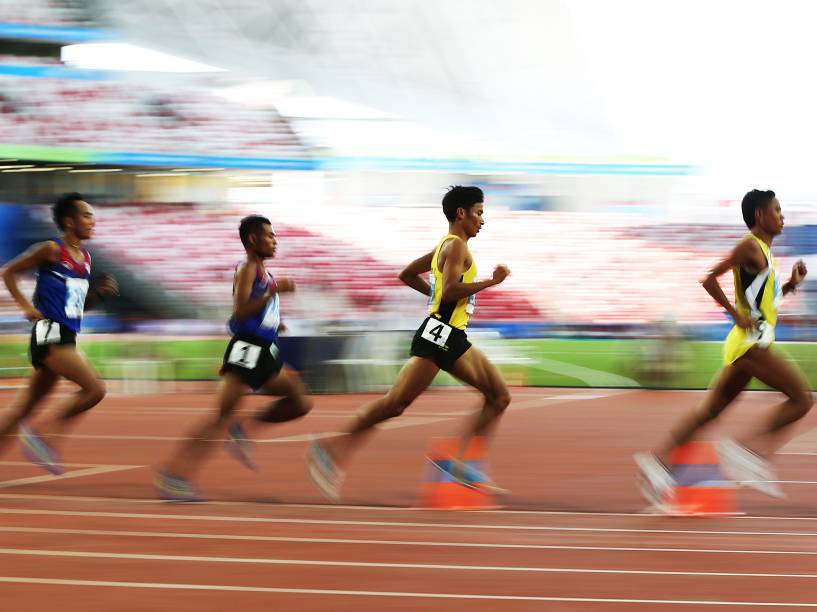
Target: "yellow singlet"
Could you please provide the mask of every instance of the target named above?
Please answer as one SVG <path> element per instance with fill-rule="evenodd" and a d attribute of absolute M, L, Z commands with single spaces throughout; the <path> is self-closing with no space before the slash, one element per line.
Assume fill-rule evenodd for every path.
<path fill-rule="evenodd" d="M 756 274 L 747 271 L 737 266 L 733 268 L 733 272 L 737 310 L 740 314 L 751 317 L 756 323 L 756 330 L 745 330 L 735 325 L 730 331 L 726 339 L 723 352 L 725 365 L 731 364 L 743 355 L 752 347 L 756 345 L 767 347 L 774 341 L 774 328 L 776 323 L 778 307 L 782 298 L 782 290 L 777 273 L 775 260 L 768 245 L 759 238 L 750 234 L 760 247 L 766 257 L 767 263 L 766 269 Z"/>
<path fill-rule="evenodd" d="M 428 309 L 429 314 L 457 329 L 465 330 L 470 316 L 474 312 L 476 296 L 472 295 L 454 302 L 442 302 L 442 272 L 438 265 L 439 254 L 445 243 L 452 239 L 460 239 L 456 235 L 449 234 L 442 238 L 436 248 L 431 262 L 430 291 Z M 459 280 L 464 283 L 473 283 L 477 272 L 473 256 L 467 251 L 472 263 Z"/>

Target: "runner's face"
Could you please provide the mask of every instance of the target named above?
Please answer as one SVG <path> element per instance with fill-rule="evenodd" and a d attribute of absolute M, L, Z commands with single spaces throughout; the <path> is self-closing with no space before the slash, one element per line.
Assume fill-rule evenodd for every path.
<path fill-rule="evenodd" d="M 762 229 L 774 236 L 778 235 L 782 232 L 784 225 L 784 218 L 779 200 L 775 196 L 765 208 L 761 209 L 759 219 L 759 223 Z"/>
<path fill-rule="evenodd" d="M 464 221 L 463 225 L 468 237 L 475 237 L 485 223 L 483 216 L 484 204 L 480 202 L 476 204 L 469 209 L 462 209 L 464 212 Z"/>
<path fill-rule="evenodd" d="M 77 211 L 75 215 L 70 218 L 73 223 L 69 223 L 67 228 L 71 228 L 78 239 L 82 240 L 86 240 L 91 238 L 94 232 L 95 224 L 94 210 L 87 202 L 81 200 L 76 201 Z"/>
<path fill-rule="evenodd" d="M 261 257 L 268 258 L 274 257 L 277 247 L 277 242 L 275 234 L 270 224 L 264 224 L 261 230 L 256 237 L 256 251 Z"/>

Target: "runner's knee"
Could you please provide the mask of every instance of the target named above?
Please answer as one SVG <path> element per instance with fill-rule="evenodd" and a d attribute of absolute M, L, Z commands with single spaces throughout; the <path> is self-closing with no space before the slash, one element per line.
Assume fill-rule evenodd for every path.
<path fill-rule="evenodd" d="M 790 395 L 790 400 L 796 408 L 798 413 L 798 419 L 809 412 L 813 405 L 814 401 L 813 396 L 810 390 L 804 388 Z"/>
<path fill-rule="evenodd" d="M 385 398 L 385 403 L 384 408 L 385 418 L 393 418 L 401 415 L 412 402 L 412 400 L 396 395 L 387 395 Z"/>
<path fill-rule="evenodd" d="M 278 400 L 274 402 L 266 409 L 258 413 L 255 418 L 259 421 L 269 423 L 281 423 L 291 421 L 305 416 L 313 407 L 313 400 L 307 396 L 290 396 Z"/>
<path fill-rule="evenodd" d="M 502 414 L 511 402 L 512 398 L 507 388 L 499 390 L 491 390 L 484 393 L 486 404 L 490 406 L 497 414 Z"/>
<path fill-rule="evenodd" d="M 89 404 L 88 409 L 98 404 L 105 396 L 107 392 L 107 388 L 105 382 L 97 378 L 94 383 L 90 387 L 86 389 Z"/>
<path fill-rule="evenodd" d="M 302 417 L 309 413 L 313 409 L 314 405 L 314 400 L 309 396 L 302 395 L 298 398 L 297 403 L 299 407 Z"/>

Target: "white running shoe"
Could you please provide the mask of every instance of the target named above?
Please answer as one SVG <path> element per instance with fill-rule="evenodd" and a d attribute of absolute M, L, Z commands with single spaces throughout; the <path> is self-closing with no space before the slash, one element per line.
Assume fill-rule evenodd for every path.
<path fill-rule="evenodd" d="M 747 486 L 772 497 L 783 498 L 785 494 L 777 483 L 777 478 L 767 461 L 732 439 L 724 439 L 717 444 L 717 451 L 724 474 L 737 484 Z"/>
<path fill-rule="evenodd" d="M 645 500 L 652 506 L 660 508 L 671 503 L 676 483 L 671 473 L 661 461 L 652 453 L 635 453 L 634 458 L 638 471 L 636 478 L 640 491 Z"/>
<path fill-rule="evenodd" d="M 339 503 L 341 499 L 340 490 L 344 477 L 344 473 L 335 463 L 330 455 L 317 439 L 313 437 L 308 446 L 306 456 L 307 471 L 313 482 L 325 497 L 333 503 Z"/>

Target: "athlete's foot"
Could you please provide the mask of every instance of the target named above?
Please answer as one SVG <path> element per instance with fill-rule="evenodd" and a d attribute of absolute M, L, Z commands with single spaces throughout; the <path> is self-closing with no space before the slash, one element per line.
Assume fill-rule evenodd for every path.
<path fill-rule="evenodd" d="M 767 495 L 778 498 L 786 497 L 781 488 L 777 483 L 777 478 L 767 461 L 742 445 L 731 439 L 724 439 L 718 443 L 717 449 L 723 471 L 725 475 L 739 485 L 747 486 Z"/>
<path fill-rule="evenodd" d="M 194 487 L 189 481 L 170 474 L 163 470 L 157 469 L 155 473 L 154 484 L 158 497 L 164 501 L 173 502 L 201 502 L 205 501 Z"/>
<path fill-rule="evenodd" d="M 510 491 L 496 484 L 494 480 L 485 472 L 465 462 L 453 459 L 443 460 L 444 461 L 426 458 L 437 468 L 449 476 L 455 482 L 468 488 L 488 494 L 503 495 L 509 495 Z"/>
<path fill-rule="evenodd" d="M 256 471 L 257 467 L 253 457 L 254 443 L 247 435 L 241 424 L 237 419 L 229 428 L 227 438 L 224 445 L 228 453 L 245 466 L 250 469 Z"/>
<path fill-rule="evenodd" d="M 669 469 L 653 453 L 636 453 L 634 459 L 638 468 L 636 478 L 639 489 L 645 500 L 652 506 L 659 509 L 664 508 L 672 502 L 673 495 L 676 482 Z"/>
<path fill-rule="evenodd" d="M 344 475 L 324 446 L 317 439 L 312 439 L 309 444 L 306 456 L 307 469 L 310 477 L 316 486 L 329 501 L 337 504 L 340 500 L 340 488 L 342 484 Z"/>
<path fill-rule="evenodd" d="M 23 453 L 29 461 L 55 475 L 60 475 L 64 473 L 57 453 L 32 429 L 24 424 L 20 426 L 19 436 L 22 446 Z"/>

